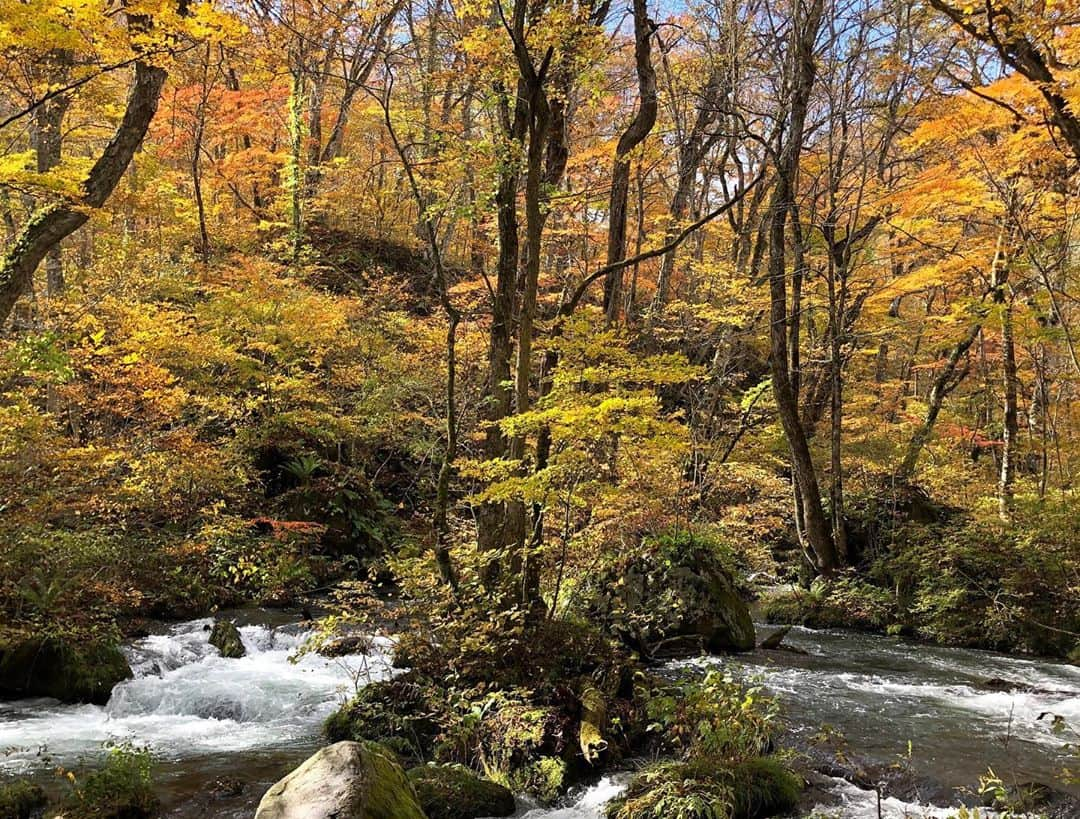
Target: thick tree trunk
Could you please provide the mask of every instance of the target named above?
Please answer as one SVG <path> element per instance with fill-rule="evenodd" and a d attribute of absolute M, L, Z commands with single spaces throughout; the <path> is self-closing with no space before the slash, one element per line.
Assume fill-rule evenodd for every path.
<path fill-rule="evenodd" d="M 144 137 L 157 108 L 166 73 L 164 69 L 139 62 L 135 66 L 135 78 L 120 125 L 94 165 L 82 187 L 82 195 L 77 200 L 49 205 L 38 210 L 25 224 L 8 252 L 0 263 L 0 327 L 6 321 L 17 300 L 29 287 L 33 274 L 44 257 L 63 239 L 87 222 L 90 210 L 100 208 L 106 201 L 120 180 Z"/>
<path fill-rule="evenodd" d="M 38 107 L 34 115 L 34 132 L 33 139 L 36 150 L 36 163 L 38 173 L 45 173 L 60 165 L 62 154 L 63 120 L 71 101 L 67 95 L 60 95 L 49 100 Z M 56 296 L 64 290 L 64 280 L 61 245 L 57 243 L 48 253 L 45 260 L 47 289 L 48 296 Z M 65 66 L 61 72 L 61 78 L 67 77 L 66 60 L 62 57 L 62 62 Z"/>
<path fill-rule="evenodd" d="M 790 319 L 787 306 L 786 224 L 795 196 L 795 180 L 798 170 L 808 106 L 816 72 L 813 54 L 815 41 L 823 10 L 823 0 L 814 0 L 803 19 L 796 21 L 791 42 L 795 72 L 789 103 L 789 125 L 784 144 L 777 159 L 777 179 L 770 205 L 768 232 L 768 271 L 770 302 L 770 360 L 773 390 L 782 427 L 790 448 L 797 490 L 802 502 L 806 537 L 814 556 L 817 569 L 828 576 L 838 568 L 838 558 L 830 526 L 825 516 L 815 467 L 800 418 L 798 400 L 792 378 L 788 336 Z"/>

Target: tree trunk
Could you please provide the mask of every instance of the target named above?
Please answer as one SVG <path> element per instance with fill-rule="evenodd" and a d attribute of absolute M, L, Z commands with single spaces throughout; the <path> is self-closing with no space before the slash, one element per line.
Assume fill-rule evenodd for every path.
<path fill-rule="evenodd" d="M 6 321 L 19 297 L 28 289 L 34 272 L 44 257 L 63 239 L 85 224 L 89 217 L 89 210 L 101 208 L 119 182 L 140 144 L 157 109 L 166 74 L 164 69 L 138 61 L 135 66 L 135 76 L 123 117 L 115 133 L 92 168 L 82 187 L 82 195 L 74 201 L 57 203 L 40 208 L 25 224 L 8 252 L 0 263 L 0 327 Z"/>
<path fill-rule="evenodd" d="M 46 173 L 59 165 L 62 157 L 63 120 L 71 101 L 67 95 L 59 95 L 41 104 L 34 113 L 34 129 L 33 140 L 36 150 L 37 173 Z M 50 297 L 58 295 L 64 290 L 64 280 L 61 245 L 58 243 L 48 251 L 45 261 L 46 271 L 47 293 Z M 61 67 L 56 81 L 63 82 L 68 74 L 67 67 L 71 58 L 61 55 L 59 62 Z"/>
<path fill-rule="evenodd" d="M 1003 440 L 999 490 L 999 516 L 1006 522 L 1011 520 L 1014 507 L 1014 486 L 1016 466 L 1016 452 L 1019 434 L 1017 401 L 1018 385 L 1011 298 L 1005 295 L 1002 288 L 1003 303 L 1002 326 L 1003 413 Z"/>
<path fill-rule="evenodd" d="M 625 259 L 627 216 L 631 163 L 629 155 L 647 136 L 655 124 L 658 110 L 656 77 L 651 60 L 651 41 L 654 26 L 648 15 L 646 0 L 634 0 L 635 63 L 639 88 L 639 105 L 637 113 L 622 135 L 616 147 L 616 155 L 612 171 L 612 179 L 608 213 L 609 221 L 607 256 L 607 265 L 618 263 Z M 609 271 L 604 283 L 604 308 L 608 323 L 617 322 L 621 310 L 624 270 L 620 268 Z"/>
<path fill-rule="evenodd" d="M 768 233 L 769 256 L 768 267 L 770 302 L 770 361 L 773 391 L 782 427 L 791 450 L 792 466 L 803 509 L 806 537 L 814 555 L 817 569 L 828 576 L 839 566 L 835 544 L 823 509 L 816 471 L 799 414 L 799 406 L 792 379 L 788 332 L 790 319 L 787 308 L 786 222 L 794 200 L 796 175 L 799 167 L 806 116 L 816 72 L 813 55 L 815 41 L 823 10 L 823 0 L 813 0 L 804 19 L 796 21 L 791 42 L 795 72 L 789 105 L 789 123 L 786 140 L 777 158 L 777 179 L 770 206 Z"/>
<path fill-rule="evenodd" d="M 928 398 L 926 414 L 923 421 L 911 438 L 897 476 L 904 481 L 910 480 L 914 474 L 917 463 L 922 451 L 929 439 L 945 398 L 960 382 L 966 374 L 966 370 L 957 374 L 957 368 L 962 357 L 966 354 L 980 333 L 982 327 L 981 322 L 972 325 L 968 332 L 952 349 L 942 369 L 934 380 Z"/>

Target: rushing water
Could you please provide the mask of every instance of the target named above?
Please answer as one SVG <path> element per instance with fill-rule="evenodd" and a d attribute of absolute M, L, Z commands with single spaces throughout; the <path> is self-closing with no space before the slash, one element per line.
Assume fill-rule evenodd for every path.
<path fill-rule="evenodd" d="M 149 747 L 157 758 L 164 805 L 169 817 L 250 817 L 263 791 L 318 746 L 321 722 L 358 683 L 390 675 L 386 643 L 377 643 L 369 655 L 329 659 L 314 655 L 294 656 L 304 638 L 304 630 L 281 614 L 254 611 L 240 630 L 248 654 L 239 660 L 224 659 L 208 643 L 210 619 L 174 625 L 133 643 L 127 650 L 135 678 L 117 687 L 106 707 L 65 705 L 42 699 L 0 703 L 0 776 L 30 775 L 44 782 L 55 781 L 54 767 L 79 768 L 99 763 L 105 741 L 128 741 Z M 806 741 L 827 726 L 844 736 L 849 754 L 888 764 L 911 751 L 909 764 L 936 787 L 928 801 L 949 803 L 954 789 L 974 786 L 989 764 L 1003 777 L 1050 782 L 1065 760 L 1061 740 L 1050 731 L 1050 713 L 1080 726 L 1080 668 L 968 650 L 927 647 L 881 637 L 794 629 L 785 642 L 806 653 L 760 651 L 735 658 L 706 658 L 671 665 L 671 673 L 697 673 L 702 667 L 719 665 L 759 679 L 780 697 L 793 732 Z M 616 773 L 576 793 L 564 807 L 549 810 L 523 803 L 518 815 L 530 819 L 601 819 L 604 804 L 622 789 L 627 775 Z M 845 819 L 878 819 L 877 794 L 834 780 L 825 813 Z M 884 819 L 947 814 L 889 798 L 879 804 Z"/>
<path fill-rule="evenodd" d="M 932 784 L 935 796 L 976 787 L 989 766 L 1005 781 L 1053 783 L 1069 760 L 1064 745 L 1080 740 L 1080 666 L 979 651 L 914 644 L 900 639 L 845 632 L 793 628 L 783 643 L 806 654 L 783 651 L 760 651 L 733 659 L 708 658 L 695 664 L 731 664 L 761 678 L 768 689 L 779 695 L 788 721 L 804 741 L 831 729 L 837 731 L 850 754 L 885 763 L 902 761 Z M 1053 731 L 1054 715 L 1065 720 L 1071 733 L 1063 736 Z"/>
<path fill-rule="evenodd" d="M 299 625 L 272 625 L 281 614 L 260 612 L 244 615 L 264 622 L 239 627 L 247 655 L 239 659 L 223 659 L 208 642 L 210 618 L 183 623 L 133 643 L 126 651 L 135 677 L 117 686 L 106 706 L 60 704 L 53 700 L 37 699 L 0 703 L 0 775 L 31 774 L 47 785 L 49 772 L 55 765 L 74 770 L 100 761 L 103 743 L 125 741 L 150 748 L 157 759 L 165 804 L 174 816 L 206 816 L 206 808 L 195 796 L 202 797 L 216 778 L 239 779 L 245 783 L 245 794 L 215 802 L 214 816 L 251 816 L 252 799 L 314 749 L 322 722 L 359 681 L 384 677 L 390 673 L 384 643 L 367 655 L 329 659 L 311 653 L 291 661 L 305 637 Z"/>

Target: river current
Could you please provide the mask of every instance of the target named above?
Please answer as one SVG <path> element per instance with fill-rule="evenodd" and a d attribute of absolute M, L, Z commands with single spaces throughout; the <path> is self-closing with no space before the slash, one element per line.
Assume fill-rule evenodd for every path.
<path fill-rule="evenodd" d="M 65 705 L 43 698 L 0 703 L 0 778 L 28 775 L 48 785 L 57 768 L 77 769 L 99 763 L 105 742 L 127 741 L 154 752 L 166 816 L 183 819 L 206 816 L 250 819 L 265 788 L 318 747 L 321 723 L 356 686 L 389 675 L 389 643 L 377 640 L 369 654 L 330 659 L 314 654 L 295 656 L 304 639 L 304 629 L 277 612 L 246 612 L 239 616 L 246 657 L 225 660 L 208 644 L 209 618 L 168 626 L 126 647 L 135 677 L 116 687 L 106 707 Z M 947 808 L 991 766 L 1004 780 L 1051 782 L 1066 762 L 1063 738 L 1052 731 L 1053 715 L 1080 727 L 1080 667 L 976 651 L 915 645 L 894 638 L 794 629 L 784 641 L 797 651 L 759 651 L 736 658 L 709 657 L 670 665 L 670 674 L 697 674 L 714 665 L 761 683 L 780 698 L 791 733 L 804 743 L 824 734 L 842 743 L 846 753 L 886 765 L 899 760 L 930 782 L 925 801 L 878 800 L 877 794 L 836 779 L 827 782 L 822 814 L 841 819 L 877 819 L 880 808 L 883 819 L 949 815 Z M 522 803 L 519 815 L 533 819 L 600 819 L 604 804 L 621 790 L 627 774 L 615 774 L 571 795 L 566 804 L 552 810 Z"/>

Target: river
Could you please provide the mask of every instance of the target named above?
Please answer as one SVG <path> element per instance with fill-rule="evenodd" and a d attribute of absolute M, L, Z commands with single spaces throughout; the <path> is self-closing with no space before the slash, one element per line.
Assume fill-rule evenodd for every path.
<path fill-rule="evenodd" d="M 387 643 L 377 643 L 369 654 L 330 659 L 315 655 L 293 658 L 305 634 L 291 615 L 253 610 L 239 614 L 246 657 L 224 660 L 208 644 L 208 618 L 164 627 L 126 648 L 135 678 L 116 687 L 107 706 L 74 706 L 41 699 L 0 703 L 0 777 L 30 776 L 44 783 L 56 782 L 55 767 L 75 769 L 100 761 L 104 741 L 130 741 L 154 751 L 165 815 L 177 819 L 208 816 L 249 819 L 264 789 L 318 746 L 321 723 L 358 684 L 390 674 Z M 792 737 L 805 745 L 827 725 L 832 739 L 842 734 L 847 754 L 887 765 L 903 757 L 925 783 L 925 801 L 948 805 L 953 789 L 974 786 L 990 764 L 1000 776 L 1049 783 L 1065 761 L 1061 739 L 1051 733 L 1049 713 L 1080 726 L 1080 667 L 974 651 L 923 646 L 885 637 L 794 629 L 784 642 L 804 653 L 762 650 L 735 658 L 706 658 L 669 665 L 670 674 L 699 674 L 708 666 L 723 666 L 744 677 L 758 679 L 781 698 Z M 619 791 L 626 774 L 615 774 L 577 793 L 560 809 L 544 809 L 523 804 L 519 815 L 533 819 L 599 819 L 603 804 Z M 822 807 L 839 819 L 878 819 L 877 795 L 833 779 Z M 894 799 L 883 802 L 882 817 L 924 816 L 933 811 Z"/>

